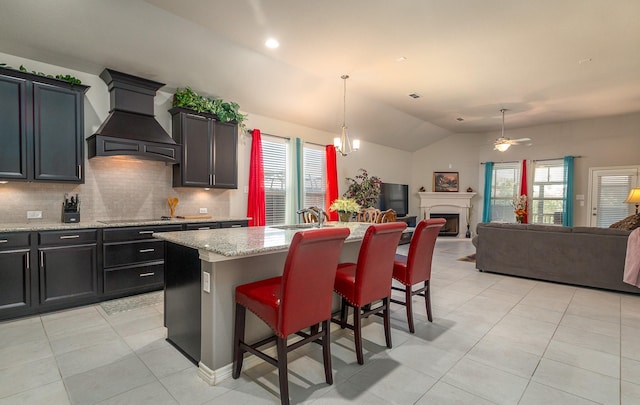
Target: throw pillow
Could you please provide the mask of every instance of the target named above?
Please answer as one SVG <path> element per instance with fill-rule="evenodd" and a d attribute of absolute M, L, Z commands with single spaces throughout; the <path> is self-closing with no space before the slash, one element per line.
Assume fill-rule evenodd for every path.
<path fill-rule="evenodd" d="M 617 229 L 622 230 L 633 230 L 640 227 L 640 212 L 639 214 L 635 214 L 628 217 L 609 226 L 609 228 Z"/>

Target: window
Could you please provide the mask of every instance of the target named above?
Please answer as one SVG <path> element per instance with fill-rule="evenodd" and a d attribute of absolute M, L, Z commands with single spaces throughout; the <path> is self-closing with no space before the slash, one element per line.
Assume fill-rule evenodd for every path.
<path fill-rule="evenodd" d="M 325 148 L 319 145 L 304 144 L 303 156 L 304 188 L 304 198 L 303 207 L 315 206 L 325 208 L 326 182 L 326 161 Z"/>
<path fill-rule="evenodd" d="M 491 222 L 515 222 L 515 216 L 512 204 L 513 198 L 518 195 L 520 180 L 520 162 L 514 162 L 512 163 L 495 163 L 493 169 L 492 177 L 491 204 Z"/>
<path fill-rule="evenodd" d="M 263 135 L 262 139 L 264 174 L 266 210 L 266 225 L 271 225 L 284 224 L 286 220 L 286 203 L 287 181 L 286 171 L 287 165 L 287 140 L 280 138 Z"/>
<path fill-rule="evenodd" d="M 564 163 L 562 159 L 535 162 L 532 190 L 531 206 L 529 208 L 529 222 L 535 224 L 553 224 L 562 225 L 563 221 L 564 207 L 564 197 L 566 186 L 564 182 Z"/>

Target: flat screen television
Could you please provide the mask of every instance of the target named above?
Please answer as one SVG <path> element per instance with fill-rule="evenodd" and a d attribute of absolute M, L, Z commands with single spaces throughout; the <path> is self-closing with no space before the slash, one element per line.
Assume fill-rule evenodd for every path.
<path fill-rule="evenodd" d="M 408 185 L 404 184 L 386 183 L 381 183 L 381 193 L 379 201 L 378 208 L 382 210 L 393 209 L 395 210 L 398 217 L 407 216 L 409 212 L 408 209 Z"/>

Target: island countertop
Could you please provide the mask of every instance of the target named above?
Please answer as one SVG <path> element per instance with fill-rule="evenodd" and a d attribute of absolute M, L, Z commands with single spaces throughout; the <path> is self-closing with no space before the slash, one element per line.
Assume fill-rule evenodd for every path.
<path fill-rule="evenodd" d="M 175 232 L 153 233 L 154 237 L 209 253 L 230 258 L 264 254 L 288 249 L 294 235 L 297 231 L 316 229 L 309 227 L 292 225 L 290 229 L 281 229 L 285 226 L 269 226 L 234 228 Z M 327 222 L 326 227 L 346 227 L 350 229 L 350 234 L 346 240 L 350 241 L 361 240 L 364 236 L 366 229 L 372 224 L 359 222 Z"/>

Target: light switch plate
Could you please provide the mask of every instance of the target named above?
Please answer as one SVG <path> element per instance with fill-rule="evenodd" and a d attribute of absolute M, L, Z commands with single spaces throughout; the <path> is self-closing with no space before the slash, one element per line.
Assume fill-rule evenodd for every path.
<path fill-rule="evenodd" d="M 200 208 L 199 211 L 200 214 L 206 214 L 208 213 L 208 209 L 206 208 Z"/>
<path fill-rule="evenodd" d="M 208 272 L 204 272 L 203 270 L 203 283 L 202 281 L 203 287 L 203 291 L 207 293 L 210 293 L 210 275 Z"/>

